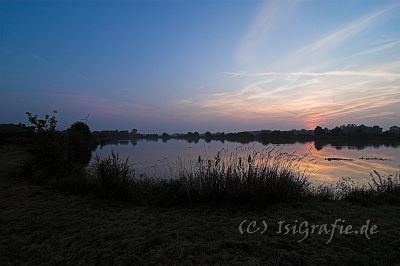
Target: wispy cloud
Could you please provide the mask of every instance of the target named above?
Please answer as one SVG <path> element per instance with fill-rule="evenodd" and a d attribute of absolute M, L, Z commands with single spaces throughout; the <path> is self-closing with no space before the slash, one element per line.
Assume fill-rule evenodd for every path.
<path fill-rule="evenodd" d="M 353 37 L 357 34 L 367 29 L 374 23 L 380 22 L 382 18 L 398 6 L 390 6 L 366 16 L 362 17 L 335 31 L 326 36 L 303 48 L 302 48 L 296 52 L 296 56 L 299 57 L 314 55 L 317 53 L 327 51 L 325 50 L 331 49 L 341 43 Z"/>
<path fill-rule="evenodd" d="M 268 41 L 270 41 L 272 33 L 279 28 L 279 22 L 283 20 L 291 11 L 298 1 L 278 0 L 266 0 L 259 8 L 257 13 L 252 21 L 239 46 L 236 56 L 238 61 L 247 63 L 253 61 L 261 47 L 265 46 Z"/>
<path fill-rule="evenodd" d="M 357 121 L 360 117 L 379 118 L 383 119 L 387 116 L 393 116 L 393 108 L 400 103 L 400 75 L 396 73 L 359 71 L 333 71 L 329 72 L 309 72 L 279 73 L 274 72 L 262 73 L 231 73 L 234 77 L 261 78 L 261 80 L 254 81 L 240 90 L 232 92 L 212 94 L 186 101 L 196 108 L 198 116 L 224 117 L 236 121 L 241 121 L 251 119 L 257 120 L 261 123 L 285 121 L 294 124 L 301 124 L 307 127 L 312 127 L 318 124 L 340 123 Z M 386 108 L 390 110 L 381 111 Z"/>
<path fill-rule="evenodd" d="M 300 67 L 305 68 L 311 64 L 315 64 L 314 59 L 320 59 L 320 57 L 325 55 L 335 48 L 353 38 L 358 34 L 368 29 L 374 25 L 381 23 L 390 16 L 388 15 L 399 9 L 399 5 L 391 5 L 373 13 L 354 20 L 319 39 L 299 49 L 281 60 L 277 65 L 286 65 L 288 64 Z M 370 53 L 375 51 L 370 49 L 369 51 L 365 51 L 365 53 Z M 379 49 L 385 49 L 388 47 L 382 47 Z"/>
<path fill-rule="evenodd" d="M 222 72 L 235 77 L 255 77 L 278 76 L 285 76 L 286 78 L 293 77 L 307 76 L 314 77 L 329 77 L 350 76 L 354 76 L 377 77 L 389 80 L 394 80 L 400 78 L 400 73 L 395 73 L 379 71 L 328 71 L 326 72 L 291 72 L 287 73 L 273 72 L 249 73 L 247 72 Z"/>
<path fill-rule="evenodd" d="M 356 19 L 287 56 L 277 63 L 269 66 L 290 70 L 286 72 L 279 71 L 253 72 L 242 71 L 222 72 L 224 74 L 249 83 L 240 89 L 234 91 L 204 95 L 182 101 L 183 105 L 190 104 L 197 116 L 203 119 L 207 117 L 220 117 L 239 122 L 254 120 L 261 124 L 280 124 L 302 125 L 310 128 L 318 124 L 328 125 L 372 119 L 386 120 L 390 118 L 393 123 L 394 114 L 398 114 L 398 107 L 400 103 L 400 61 L 396 58 L 389 58 L 395 61 L 362 66 L 352 65 L 353 59 L 379 54 L 390 49 L 396 49 L 400 44 L 399 39 L 390 39 L 359 48 L 354 54 L 345 54 L 340 58 L 331 57 L 329 52 L 346 44 L 360 33 L 368 30 L 384 21 L 398 10 L 399 5 L 392 5 Z M 267 2 L 260 11 L 248 33 L 242 43 L 239 55 L 247 55 L 255 52 L 264 40 L 270 36 L 283 11 L 275 2 Z M 338 62 L 347 63 L 343 66 L 338 68 Z"/>
<path fill-rule="evenodd" d="M 382 44 L 376 45 L 372 47 L 366 49 L 351 55 L 346 58 L 346 59 L 373 54 L 380 52 L 400 46 L 400 40 L 392 40 Z"/>

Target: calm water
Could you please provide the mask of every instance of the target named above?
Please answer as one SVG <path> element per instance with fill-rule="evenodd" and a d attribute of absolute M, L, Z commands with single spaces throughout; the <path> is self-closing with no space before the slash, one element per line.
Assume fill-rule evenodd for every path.
<path fill-rule="evenodd" d="M 264 145 L 258 142 L 254 142 L 247 144 L 242 144 L 234 142 L 226 142 L 214 141 L 207 143 L 200 139 L 198 143 L 190 143 L 184 140 L 168 140 L 168 142 L 139 140 L 140 141 L 120 141 L 116 143 L 97 148 L 95 152 L 101 157 L 106 157 L 111 154 L 111 151 L 117 152 L 121 158 L 129 157 L 129 161 L 136 170 L 137 173 L 143 173 L 165 177 L 171 176 L 176 166 L 178 159 L 185 162 L 196 161 L 199 155 L 204 155 L 209 156 L 214 155 L 222 149 L 233 152 L 237 147 L 246 147 L 250 146 L 254 149 L 261 151 L 267 147 L 273 147 L 289 153 L 295 153 L 299 155 L 309 154 L 303 164 L 305 167 L 309 167 L 314 171 L 310 174 L 311 180 L 315 183 L 325 182 L 330 183 L 335 181 L 344 176 L 353 178 L 355 181 L 363 183 L 370 180 L 369 174 L 372 170 L 376 170 L 383 175 L 394 174 L 400 172 L 400 145 L 395 145 L 365 144 L 361 145 L 341 144 L 316 144 L 313 142 L 286 144 L 272 144 Z M 351 160 L 327 160 L 324 158 L 333 158 L 333 157 L 351 159 Z M 382 158 L 386 160 L 362 160 L 361 157 L 368 158 Z"/>

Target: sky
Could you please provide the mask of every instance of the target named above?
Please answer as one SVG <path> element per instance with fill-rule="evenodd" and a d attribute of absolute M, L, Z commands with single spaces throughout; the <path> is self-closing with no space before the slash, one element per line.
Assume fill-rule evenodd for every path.
<path fill-rule="evenodd" d="M 25 112 L 43 115 L 57 109 L 60 129 L 65 128 L 73 122 L 87 117 L 92 130 L 129 129 L 135 128 L 144 133 L 154 132 L 221 131 L 227 132 L 266 129 L 312 129 L 318 125 L 329 127 L 350 123 L 381 126 L 385 129 L 393 125 L 400 125 L 400 1 L 357 1 L 269 0 L 265 1 L 247 0 L 205 0 L 69 1 L 0 1 L 0 123 L 27 123 Z"/>

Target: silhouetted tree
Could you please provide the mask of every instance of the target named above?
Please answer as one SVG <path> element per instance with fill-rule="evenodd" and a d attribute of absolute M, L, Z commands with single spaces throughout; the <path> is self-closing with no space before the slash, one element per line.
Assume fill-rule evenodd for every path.
<path fill-rule="evenodd" d="M 207 138 L 211 138 L 212 136 L 211 132 L 207 131 L 204 133 L 204 137 Z"/>
<path fill-rule="evenodd" d="M 342 130 L 340 129 L 342 128 L 336 127 L 332 129 L 330 133 L 331 133 L 332 136 L 342 136 L 343 134 Z"/>
<path fill-rule="evenodd" d="M 314 130 L 314 134 L 317 136 L 319 136 L 323 135 L 324 131 L 323 130 L 320 126 L 317 126 Z"/>
<path fill-rule="evenodd" d="M 393 136 L 400 136 L 400 127 L 396 126 L 392 126 L 388 131 L 389 134 Z"/>
<path fill-rule="evenodd" d="M 70 151 L 70 158 L 73 162 L 85 165 L 89 163 L 91 157 L 92 135 L 89 126 L 83 122 L 75 122 L 68 128 L 67 133 L 67 137 L 68 147 Z"/>

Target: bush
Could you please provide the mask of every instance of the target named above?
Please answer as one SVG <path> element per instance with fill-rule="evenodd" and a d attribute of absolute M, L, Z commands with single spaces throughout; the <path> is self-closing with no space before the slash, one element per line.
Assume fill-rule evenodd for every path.
<path fill-rule="evenodd" d="M 48 115 L 41 119 L 37 116 L 27 112 L 28 120 L 33 126 L 34 132 L 28 150 L 30 154 L 30 158 L 25 167 L 25 174 L 32 176 L 36 182 L 43 183 L 53 179 L 61 183 L 56 186 L 66 185 L 66 187 L 77 186 L 71 190 L 84 191 L 89 189 L 89 184 L 84 174 L 84 168 L 89 162 L 91 158 L 91 133 L 89 128 L 85 123 L 77 122 L 71 125 L 66 134 L 63 134 L 56 130 L 57 122 L 55 110 L 52 116 Z"/>
<path fill-rule="evenodd" d="M 90 129 L 86 123 L 80 122 L 75 122 L 69 127 L 67 131 L 66 138 L 69 154 L 69 158 L 73 163 L 82 165 L 86 166 L 90 161 L 91 157 L 92 135 Z"/>
<path fill-rule="evenodd" d="M 54 179 L 58 180 L 62 177 L 67 175 L 71 166 L 68 160 L 68 156 L 65 151 L 65 147 L 66 147 L 63 136 L 56 129 L 57 121 L 55 115 L 57 113 L 55 110 L 53 116 L 47 115 L 42 119 L 38 118 L 38 116 L 27 112 L 28 119 L 34 128 L 34 133 L 32 138 L 32 142 L 28 149 L 31 158 L 27 164 L 27 171 L 36 181 L 43 182 L 49 179 Z"/>

